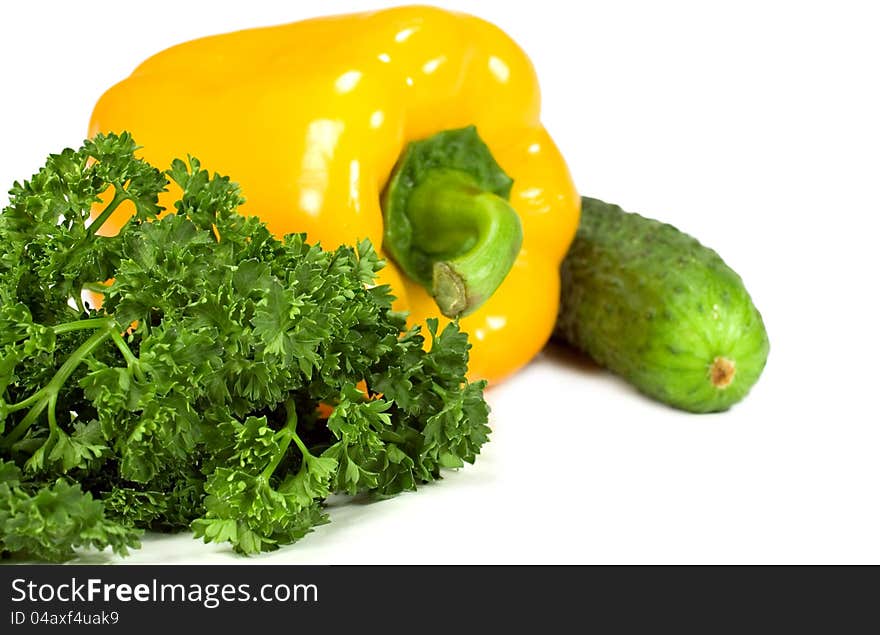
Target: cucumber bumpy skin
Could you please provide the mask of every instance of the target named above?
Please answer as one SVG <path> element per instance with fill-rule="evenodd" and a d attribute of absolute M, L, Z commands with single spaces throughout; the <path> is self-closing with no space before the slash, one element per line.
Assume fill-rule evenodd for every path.
<path fill-rule="evenodd" d="M 673 226 L 623 211 L 620 207 L 584 196 L 579 230 L 562 266 L 562 298 L 555 336 L 632 383 L 642 392 L 669 405 L 695 413 L 724 411 L 744 397 L 760 376 L 769 353 L 769 342 L 764 324 L 740 278 L 716 253 Z"/>

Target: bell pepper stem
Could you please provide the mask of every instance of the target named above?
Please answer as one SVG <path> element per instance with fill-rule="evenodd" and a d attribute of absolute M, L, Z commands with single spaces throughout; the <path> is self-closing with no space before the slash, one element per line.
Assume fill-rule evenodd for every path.
<path fill-rule="evenodd" d="M 515 263 L 523 242 L 523 231 L 518 214 L 508 202 L 513 182 L 496 161 L 473 125 L 458 129 L 444 130 L 424 139 L 410 142 L 399 158 L 382 195 L 384 227 L 383 248 L 409 278 L 425 287 L 434 298 L 440 312 L 449 318 L 458 318 L 474 312 L 497 290 Z"/>
<path fill-rule="evenodd" d="M 521 248 L 523 235 L 518 214 L 504 198 L 478 187 L 469 175 L 461 171 L 437 169 L 414 188 L 408 202 L 407 215 L 413 229 L 409 259 L 423 264 L 413 278 L 429 288 L 441 312 L 449 318 L 464 316 L 474 311 L 494 293 L 511 269 Z"/>

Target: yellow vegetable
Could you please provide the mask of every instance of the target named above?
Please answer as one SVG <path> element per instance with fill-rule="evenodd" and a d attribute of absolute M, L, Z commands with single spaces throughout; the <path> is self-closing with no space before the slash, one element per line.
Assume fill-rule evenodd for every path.
<path fill-rule="evenodd" d="M 323 18 L 207 37 L 178 45 L 152 56 L 102 96 L 94 110 L 89 133 L 129 130 L 142 147 L 140 155 L 155 165 L 167 165 L 175 157 L 190 154 L 239 183 L 247 200 L 242 212 L 259 215 L 276 235 L 300 231 L 329 248 L 367 238 L 394 257 L 381 276 L 397 297 L 396 308 L 408 311 L 414 324 L 441 312 L 461 316 L 461 327 L 472 335 L 470 378 L 501 379 L 526 364 L 547 343 L 558 311 L 559 267 L 579 221 L 579 199 L 563 158 L 539 121 L 540 98 L 535 70 L 524 53 L 500 28 L 474 17 L 427 7 L 403 7 L 383 11 Z M 411 142 L 435 138 L 438 133 L 471 134 L 472 126 L 490 153 L 488 158 L 513 180 L 512 188 L 481 189 L 474 176 L 453 161 L 428 174 L 428 183 L 411 197 L 419 211 L 401 210 L 405 236 L 383 216 L 383 193 Z M 131 210 L 121 209 L 108 225 L 119 227 Z M 506 228 L 496 241 L 496 219 Z M 162 202 L 167 205 L 177 193 L 169 193 Z M 385 191 L 386 203 L 395 193 Z"/>

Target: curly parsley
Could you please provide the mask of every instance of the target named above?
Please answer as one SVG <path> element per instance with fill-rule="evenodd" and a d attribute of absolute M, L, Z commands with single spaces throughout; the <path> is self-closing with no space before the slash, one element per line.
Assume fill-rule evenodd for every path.
<path fill-rule="evenodd" d="M 204 541 L 229 542 L 237 552 L 252 554 L 292 543 L 328 520 L 322 504 L 331 493 L 391 496 L 440 477 L 441 469 L 473 462 L 489 435 L 483 382 L 466 381 L 469 343 L 454 323 L 438 333 L 436 320 L 428 323 L 430 347 L 418 328 L 406 329 L 405 316 L 391 310 L 390 288 L 372 285 L 382 263 L 368 241 L 326 252 L 296 233 L 277 240 L 257 218 L 240 216 L 241 192 L 228 178 L 207 173 L 195 158 L 176 160 L 165 173 L 137 158 L 130 134 L 98 136 L 78 149 L 55 154 L 30 181 L 14 185 L 0 219 L 0 552 L 57 561 L 72 558 L 79 548 L 108 548 L 123 555 L 136 546 L 143 529 L 171 531 L 189 527 Z M 98 235 L 101 224 L 124 202 L 134 213 L 115 237 Z M 174 209 L 163 215 L 157 200 L 171 178 L 183 191 Z M 104 295 L 100 309 L 83 299 L 89 291 Z"/>

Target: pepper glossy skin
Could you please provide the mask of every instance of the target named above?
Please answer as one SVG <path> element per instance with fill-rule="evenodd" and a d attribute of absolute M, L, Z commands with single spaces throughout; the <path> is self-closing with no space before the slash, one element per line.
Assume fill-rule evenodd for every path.
<path fill-rule="evenodd" d="M 198 157 L 202 164 L 239 182 L 247 201 L 241 211 L 260 216 L 275 234 L 306 231 L 310 240 L 329 248 L 367 238 L 381 246 L 384 225 L 379 196 L 406 144 L 445 130 L 474 125 L 499 165 L 515 180 L 509 201 L 520 216 L 523 232 L 522 248 L 507 278 L 484 305 L 460 322 L 473 341 L 469 376 L 496 382 L 527 364 L 551 336 L 559 305 L 559 267 L 577 227 L 580 200 L 561 154 L 539 121 L 540 97 L 535 70 L 524 52 L 499 28 L 475 17 L 427 7 L 414 6 L 367 13 L 322 18 L 207 37 L 174 46 L 144 61 L 129 77 L 106 91 L 94 108 L 89 133 L 129 130 L 142 147 L 141 156 L 159 167 L 186 153 Z M 379 280 L 392 286 L 398 309 L 408 311 L 413 324 L 440 314 L 431 296 L 389 261 Z M 127 216 L 122 208 L 107 226 L 118 228 Z M 168 207 L 172 192 L 161 203 Z"/>

